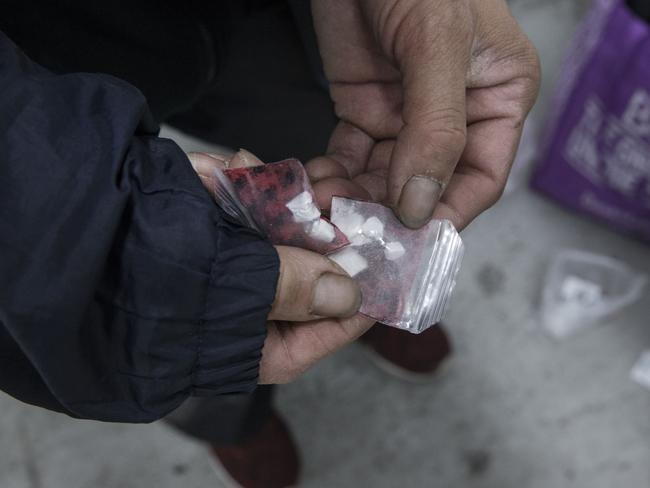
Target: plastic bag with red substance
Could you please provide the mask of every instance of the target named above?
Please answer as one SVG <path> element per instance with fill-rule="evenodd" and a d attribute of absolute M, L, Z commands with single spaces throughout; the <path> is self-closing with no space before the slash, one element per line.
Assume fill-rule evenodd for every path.
<path fill-rule="evenodd" d="M 307 175 L 301 162 L 295 159 L 288 159 L 283 161 L 257 166 L 220 170 L 216 170 L 215 197 L 222 208 L 229 214 L 257 230 L 275 244 L 299 247 L 323 254 L 327 254 L 348 245 L 348 241 L 344 234 L 322 216 Z"/>

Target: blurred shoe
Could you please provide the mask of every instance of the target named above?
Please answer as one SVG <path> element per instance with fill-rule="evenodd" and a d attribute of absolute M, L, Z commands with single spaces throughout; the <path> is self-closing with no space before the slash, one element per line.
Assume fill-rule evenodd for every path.
<path fill-rule="evenodd" d="M 439 371 L 442 364 L 451 354 L 451 343 L 443 328 L 439 325 L 435 325 L 418 335 L 380 324 L 376 324 L 360 339 L 370 353 L 370 357 L 379 368 L 392 375 L 406 381 L 419 383 L 429 381 L 433 375 Z"/>
<path fill-rule="evenodd" d="M 288 488 L 297 484 L 300 468 L 300 460 L 296 446 L 286 425 L 279 415 L 274 412 L 269 420 L 261 430 L 256 435 L 237 445 L 227 446 L 212 446 L 212 452 L 216 458 L 215 467 L 220 478 L 230 488 Z"/>

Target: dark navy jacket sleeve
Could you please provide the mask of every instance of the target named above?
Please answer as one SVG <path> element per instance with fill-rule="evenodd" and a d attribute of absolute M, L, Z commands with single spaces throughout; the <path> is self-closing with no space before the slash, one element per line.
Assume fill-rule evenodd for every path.
<path fill-rule="evenodd" d="M 148 422 L 164 416 L 190 395 L 215 395 L 250 391 L 255 388 L 266 329 L 265 320 L 275 293 L 279 264 L 275 249 L 256 234 L 229 220 L 216 206 L 195 175 L 184 153 L 173 142 L 156 137 L 157 128 L 148 116 L 145 98 L 133 86 L 109 76 L 83 73 L 55 75 L 34 64 L 0 32 L 0 388 L 19 399 L 78 417 L 121 422 Z"/>

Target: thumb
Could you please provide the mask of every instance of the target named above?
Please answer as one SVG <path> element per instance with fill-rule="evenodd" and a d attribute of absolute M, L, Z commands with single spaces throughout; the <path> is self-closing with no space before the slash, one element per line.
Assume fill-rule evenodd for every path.
<path fill-rule="evenodd" d="M 398 135 L 391 159 L 388 177 L 388 200 L 394 207 L 403 223 L 411 228 L 418 228 L 427 223 L 455 169 L 465 146 L 466 138 L 466 81 L 473 39 L 473 21 L 467 2 L 447 2 L 439 15 L 408 19 L 412 28 L 399 30 L 395 33 L 396 59 L 402 73 L 404 94 L 403 115 L 404 124 Z M 418 15 L 417 10 L 406 15 Z"/>
<path fill-rule="evenodd" d="M 292 247 L 276 246 L 280 261 L 280 272 L 275 299 L 269 314 L 269 319 L 296 322 L 307 321 L 322 317 L 350 317 L 358 311 L 361 303 L 361 292 L 356 282 L 351 278 L 333 261 L 322 255 L 302 249 Z"/>

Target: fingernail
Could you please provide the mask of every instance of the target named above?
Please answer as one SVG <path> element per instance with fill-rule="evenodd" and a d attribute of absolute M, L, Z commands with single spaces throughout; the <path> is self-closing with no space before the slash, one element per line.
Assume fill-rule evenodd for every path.
<path fill-rule="evenodd" d="M 189 153 L 188 157 L 193 168 L 200 175 L 209 177 L 213 174 L 215 167 L 223 169 L 226 167 L 225 161 L 211 154 L 205 153 Z"/>
<path fill-rule="evenodd" d="M 225 165 L 229 158 L 229 157 L 224 155 L 213 153 L 201 153 L 207 156 L 224 164 Z"/>
<path fill-rule="evenodd" d="M 417 175 L 411 177 L 402 190 L 398 206 L 399 217 L 406 226 L 416 229 L 421 227 L 427 223 L 431 217 L 436 206 L 442 194 L 443 189 L 441 183 L 430 177 Z"/>
<path fill-rule="evenodd" d="M 250 152 L 244 149 L 240 149 L 233 157 L 230 162 L 230 167 L 236 168 L 241 167 L 250 167 L 262 165 L 263 163 L 260 159 Z"/>
<path fill-rule="evenodd" d="M 361 304 L 361 292 L 356 282 L 347 276 L 330 273 L 325 273 L 316 282 L 312 304 L 311 314 L 323 317 L 349 317 L 355 314 L 358 310 Z"/>

